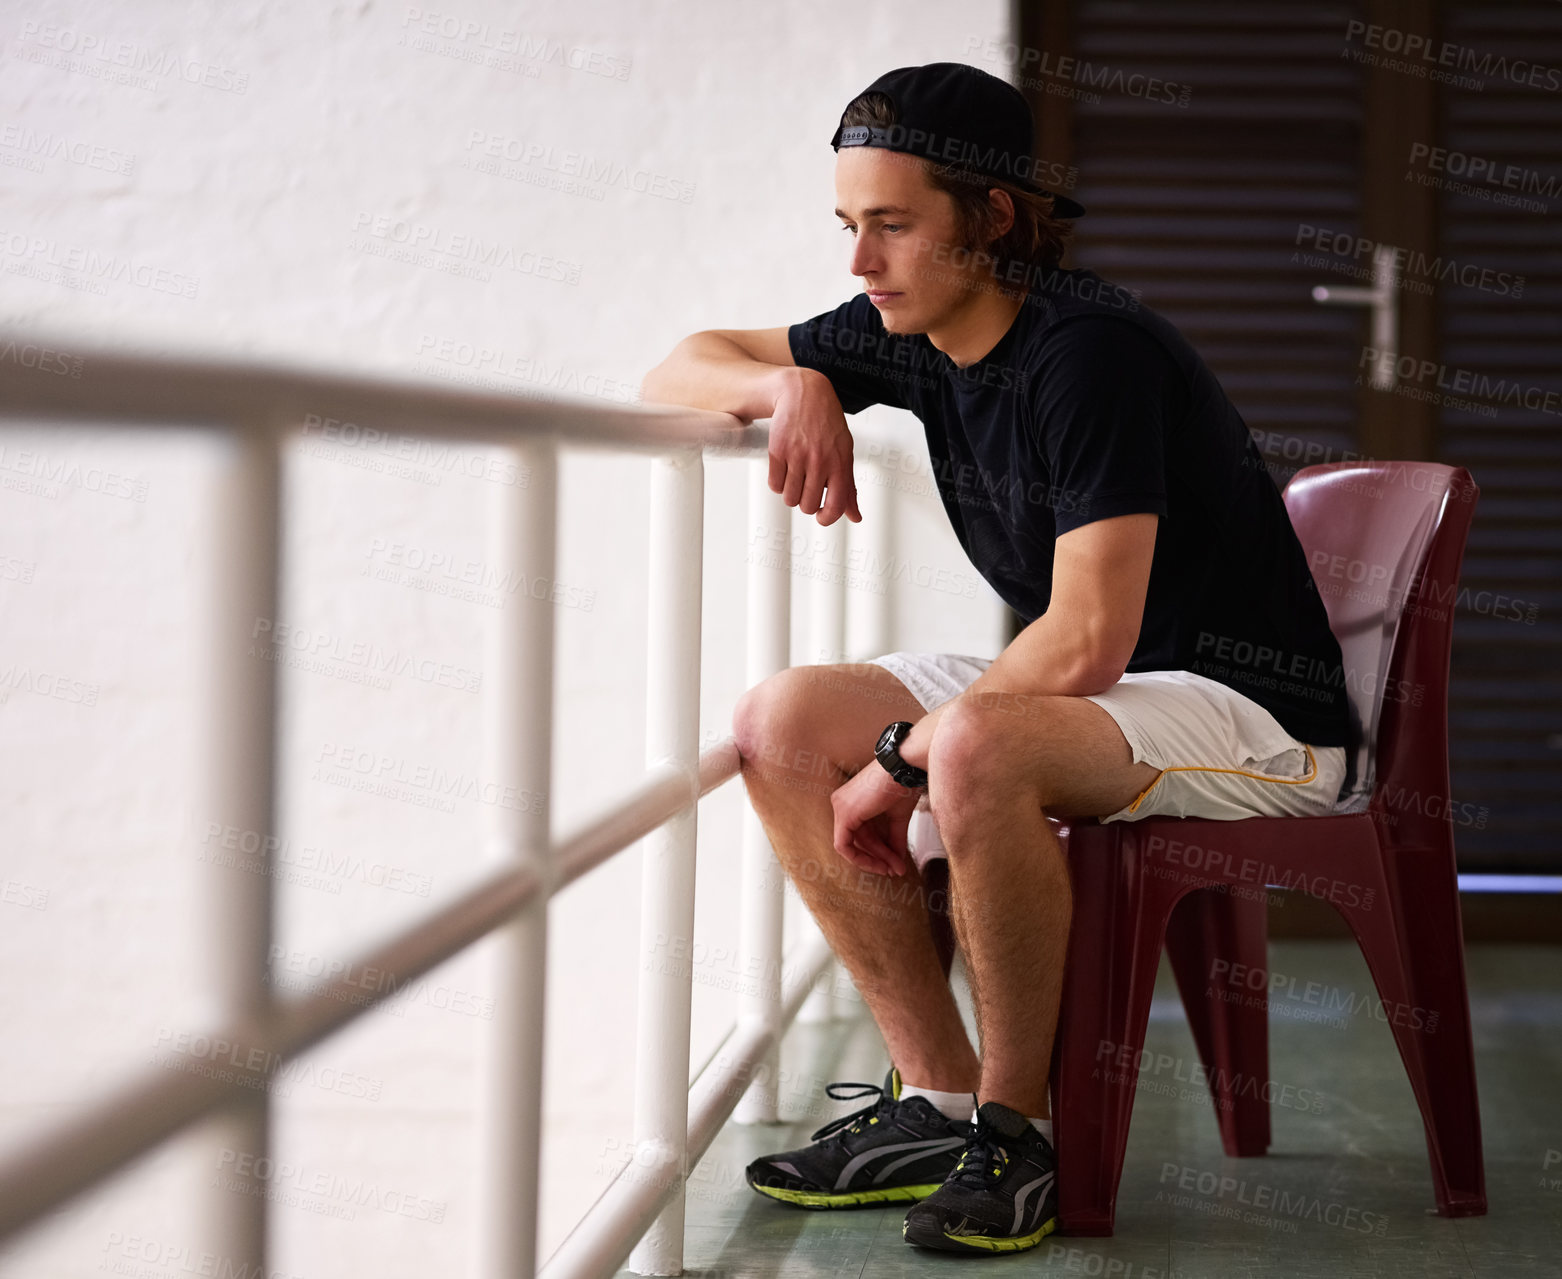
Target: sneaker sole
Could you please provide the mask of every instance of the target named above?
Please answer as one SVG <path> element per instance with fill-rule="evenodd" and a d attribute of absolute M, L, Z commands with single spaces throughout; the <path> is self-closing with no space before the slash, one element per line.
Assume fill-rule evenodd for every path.
<path fill-rule="evenodd" d="M 1055 1230 L 1058 1223 L 1056 1217 L 1047 1220 L 1035 1231 L 1025 1236 L 1006 1236 L 952 1235 L 946 1232 L 940 1223 L 924 1217 L 903 1223 L 903 1238 L 909 1243 L 925 1248 L 949 1252 L 987 1252 L 991 1253 L 1023 1251 L 1037 1246 L 1044 1237 Z"/>
<path fill-rule="evenodd" d="M 920 1200 L 930 1196 L 942 1183 L 893 1187 L 867 1191 L 834 1193 L 797 1191 L 759 1185 L 749 1181 L 751 1188 L 761 1194 L 781 1202 L 805 1208 L 822 1209 L 846 1209 Z"/>

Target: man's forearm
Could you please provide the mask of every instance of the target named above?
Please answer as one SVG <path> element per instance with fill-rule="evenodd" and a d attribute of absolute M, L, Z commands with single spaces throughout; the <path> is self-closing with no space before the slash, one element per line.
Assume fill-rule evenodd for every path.
<path fill-rule="evenodd" d="M 771 364 L 755 359 L 733 341 L 717 334 L 701 332 L 682 340 L 664 361 L 646 374 L 641 387 L 642 402 L 675 404 L 729 413 L 749 421 L 771 417 L 787 376 L 805 372 L 795 367 Z"/>
<path fill-rule="evenodd" d="M 956 698 L 944 703 L 917 722 L 901 746 L 900 757 L 916 767 L 926 768 L 929 751 L 944 713 L 961 698 L 974 699 L 977 704 L 1023 714 L 1028 699 L 1044 696 L 1081 696 L 1102 691 L 1118 678 L 1106 679 L 1098 654 L 1080 639 L 1086 628 L 1072 624 L 1059 613 L 1049 612 L 1036 619 L 999 654 L 986 670 Z"/>

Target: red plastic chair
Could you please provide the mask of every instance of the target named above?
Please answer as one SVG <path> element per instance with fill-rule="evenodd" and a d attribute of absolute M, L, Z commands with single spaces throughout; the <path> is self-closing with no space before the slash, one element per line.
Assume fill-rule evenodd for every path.
<path fill-rule="evenodd" d="M 1226 1154 L 1260 1156 L 1270 1145 L 1267 997 L 1244 987 L 1237 1001 L 1205 994 L 1217 960 L 1268 973 L 1266 884 L 1293 887 L 1331 901 L 1350 926 L 1365 956 L 1424 1119 L 1438 1213 L 1448 1217 L 1485 1214 L 1486 1196 L 1449 796 L 1446 710 L 1453 607 L 1463 552 L 1478 492 L 1467 470 L 1428 463 L 1377 461 L 1305 467 L 1289 483 L 1283 497 L 1342 648 L 1352 719 L 1351 765 L 1334 815 L 1300 818 L 1255 817 L 1234 822 L 1165 817 L 1103 824 L 1090 817 L 1058 822 L 1070 866 L 1074 911 L 1051 1078 L 1062 1231 L 1110 1236 L 1158 960 L 1164 942 L 1209 1081 Z"/>

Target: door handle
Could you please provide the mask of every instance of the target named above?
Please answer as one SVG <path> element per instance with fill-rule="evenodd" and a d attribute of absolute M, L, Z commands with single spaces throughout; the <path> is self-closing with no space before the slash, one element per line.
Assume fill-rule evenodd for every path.
<path fill-rule="evenodd" d="M 1372 342 L 1380 357 L 1373 364 L 1370 383 L 1374 389 L 1393 390 L 1396 384 L 1395 371 L 1399 335 L 1398 256 L 1400 251 L 1392 245 L 1377 244 L 1374 251 L 1372 287 L 1316 285 L 1312 290 L 1312 299 L 1322 304 L 1368 306 L 1372 311 Z"/>

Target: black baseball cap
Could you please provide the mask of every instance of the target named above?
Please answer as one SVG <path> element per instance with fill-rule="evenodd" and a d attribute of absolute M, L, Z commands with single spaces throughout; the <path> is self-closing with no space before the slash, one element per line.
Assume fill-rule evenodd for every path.
<path fill-rule="evenodd" d="M 1053 196 L 1055 216 L 1074 219 L 1087 212 L 1081 203 L 1043 186 L 1037 179 L 1037 169 L 1047 167 L 1032 157 L 1034 134 L 1030 108 L 1020 90 L 992 74 L 964 63 L 939 62 L 897 69 L 880 76 L 862 92 L 884 92 L 893 102 L 898 123 L 888 128 L 838 125 L 830 144 L 838 151 L 843 146 L 874 146 L 922 157 L 985 177 L 1002 179 L 1032 193 Z"/>

